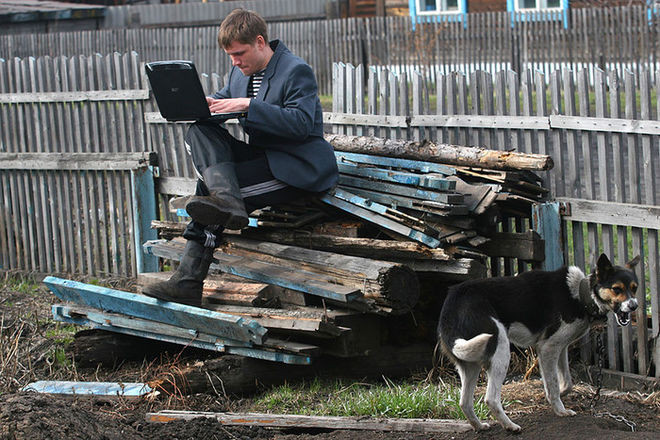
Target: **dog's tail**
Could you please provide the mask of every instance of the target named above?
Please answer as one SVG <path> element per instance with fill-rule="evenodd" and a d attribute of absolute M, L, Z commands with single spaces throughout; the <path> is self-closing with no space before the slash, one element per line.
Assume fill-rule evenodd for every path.
<path fill-rule="evenodd" d="M 468 340 L 462 339 L 456 339 L 452 348 L 451 351 L 454 356 L 459 359 L 468 362 L 477 362 L 481 360 L 485 353 L 487 344 L 493 335 L 488 333 L 482 333 Z"/>

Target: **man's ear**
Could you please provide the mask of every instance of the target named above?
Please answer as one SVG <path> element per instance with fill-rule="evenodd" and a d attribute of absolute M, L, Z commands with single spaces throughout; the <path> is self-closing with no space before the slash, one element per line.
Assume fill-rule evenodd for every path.
<path fill-rule="evenodd" d="M 640 257 L 639 255 L 637 256 L 625 264 L 625 267 L 629 269 L 633 269 L 640 261 Z"/>
<path fill-rule="evenodd" d="M 263 36 L 261 35 L 259 35 L 256 37 L 255 44 L 259 49 L 263 49 L 263 47 L 267 44 Z"/>
<path fill-rule="evenodd" d="M 604 253 L 599 256 L 597 263 L 597 268 L 596 273 L 598 280 L 604 280 L 608 278 L 611 274 L 613 272 L 613 268 L 611 263 L 607 256 Z"/>

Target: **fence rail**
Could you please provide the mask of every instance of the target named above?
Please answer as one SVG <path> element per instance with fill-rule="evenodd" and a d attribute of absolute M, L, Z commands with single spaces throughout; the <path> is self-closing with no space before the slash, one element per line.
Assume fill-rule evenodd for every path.
<path fill-rule="evenodd" d="M 434 83 L 418 71 L 410 74 L 338 63 L 334 65 L 333 113 L 326 115 L 327 130 L 392 138 L 427 139 L 453 144 L 487 146 L 495 149 L 550 154 L 556 167 L 543 175 L 552 194 L 571 208 L 564 212 L 564 261 L 590 271 L 600 251 L 609 254 L 619 265 L 641 254 L 638 322 L 650 325 L 619 331 L 611 321 L 608 336 L 609 367 L 629 372 L 660 376 L 660 348 L 651 349 L 660 339 L 660 295 L 658 235 L 660 228 L 656 188 L 660 187 L 660 136 L 657 131 L 660 106 L 660 85 L 647 70 L 623 74 L 595 70 L 596 82 L 590 86 L 587 71 L 555 71 L 547 78 L 540 72 L 525 71 L 519 76 L 512 71 L 441 74 Z M 146 219 L 133 216 L 140 205 L 139 176 L 132 170 L 107 170 L 99 162 L 106 153 L 131 161 L 131 154 L 149 151 L 158 152 L 160 177 L 189 179 L 195 176 L 182 141 L 186 125 L 165 123 L 152 116 L 156 106 L 151 96 L 147 101 L 138 54 L 0 60 L 0 164 L 0 201 L 0 268 L 38 271 L 133 275 L 143 266 L 138 250 Z M 86 167 L 78 169 L 71 163 L 56 166 L 45 161 L 43 154 L 52 159 L 66 155 L 93 154 Z M 525 269 L 517 262 L 493 258 L 492 273 L 503 274 Z M 504 222 L 501 230 L 523 232 L 531 225 L 521 219 Z M 220 87 L 221 77 L 212 73 L 201 78 L 207 92 Z M 167 193 L 160 198 L 161 217 L 165 217 Z M 18 170 L 17 157 L 28 165 Z M 106 100 L 96 100 L 105 91 L 109 92 Z"/>
<path fill-rule="evenodd" d="M 660 14 L 650 14 L 644 6 L 575 9 L 570 11 L 569 26 L 565 27 L 563 20 L 549 19 L 523 20 L 521 15 L 504 12 L 474 13 L 467 14 L 464 21 L 442 21 L 413 25 L 409 17 L 387 17 L 275 22 L 269 24 L 270 37 L 282 39 L 292 51 L 307 61 L 315 69 L 321 93 L 330 94 L 332 85 L 332 63 L 341 61 L 354 64 L 385 67 L 396 73 L 419 71 L 433 83 L 442 75 L 457 71 L 468 75 L 479 70 L 493 74 L 503 70 L 525 71 L 529 69 L 543 72 L 547 80 L 558 69 L 585 70 L 592 85 L 596 70 L 615 70 L 621 77 L 626 69 L 638 74 L 642 68 L 650 68 L 652 76 L 660 67 Z M 227 72 L 230 66 L 228 58 L 218 48 L 216 42 L 217 25 L 195 27 L 132 29 L 117 29 L 46 34 L 0 35 L 0 58 L 54 55 L 73 56 L 100 53 L 138 51 L 146 61 L 165 59 L 193 59 L 201 72 Z M 219 20 L 223 13 L 208 16 Z M 161 5 L 167 8 L 189 5 Z M 144 11 L 144 21 L 150 15 Z"/>

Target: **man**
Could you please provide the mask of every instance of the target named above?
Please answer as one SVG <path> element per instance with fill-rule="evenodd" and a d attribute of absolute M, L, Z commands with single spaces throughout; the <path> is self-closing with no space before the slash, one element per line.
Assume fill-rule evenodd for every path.
<path fill-rule="evenodd" d="M 247 143 L 235 139 L 218 123 L 201 121 L 191 125 L 186 136 L 186 146 L 200 177 L 195 194 L 185 206 L 192 219 L 183 235 L 188 241 L 178 269 L 168 281 L 146 287 L 143 292 L 147 295 L 161 299 L 195 305 L 201 305 L 202 285 L 213 257 L 213 251 L 220 243 L 220 234 L 224 228 L 241 229 L 247 225 L 249 212 L 262 207 L 290 201 L 327 190 L 336 184 L 338 173 L 332 146 L 323 138 L 322 111 L 317 93 L 317 84 L 311 67 L 291 53 L 280 40 L 268 41 L 266 22 L 252 10 L 236 9 L 223 20 L 218 35 L 219 46 L 230 56 L 233 65 L 225 87 L 207 99 L 211 112 L 245 112 L 246 116 L 238 119 L 250 139 Z"/>

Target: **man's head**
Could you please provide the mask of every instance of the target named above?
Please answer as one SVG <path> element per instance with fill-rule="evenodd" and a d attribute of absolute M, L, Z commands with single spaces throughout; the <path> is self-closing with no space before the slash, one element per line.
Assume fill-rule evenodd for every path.
<path fill-rule="evenodd" d="M 235 9 L 222 21 L 218 34 L 218 43 L 230 57 L 233 65 L 238 67 L 244 75 L 250 75 L 264 69 L 273 54 L 268 42 L 267 25 L 263 18 L 253 11 L 242 9 Z"/>

